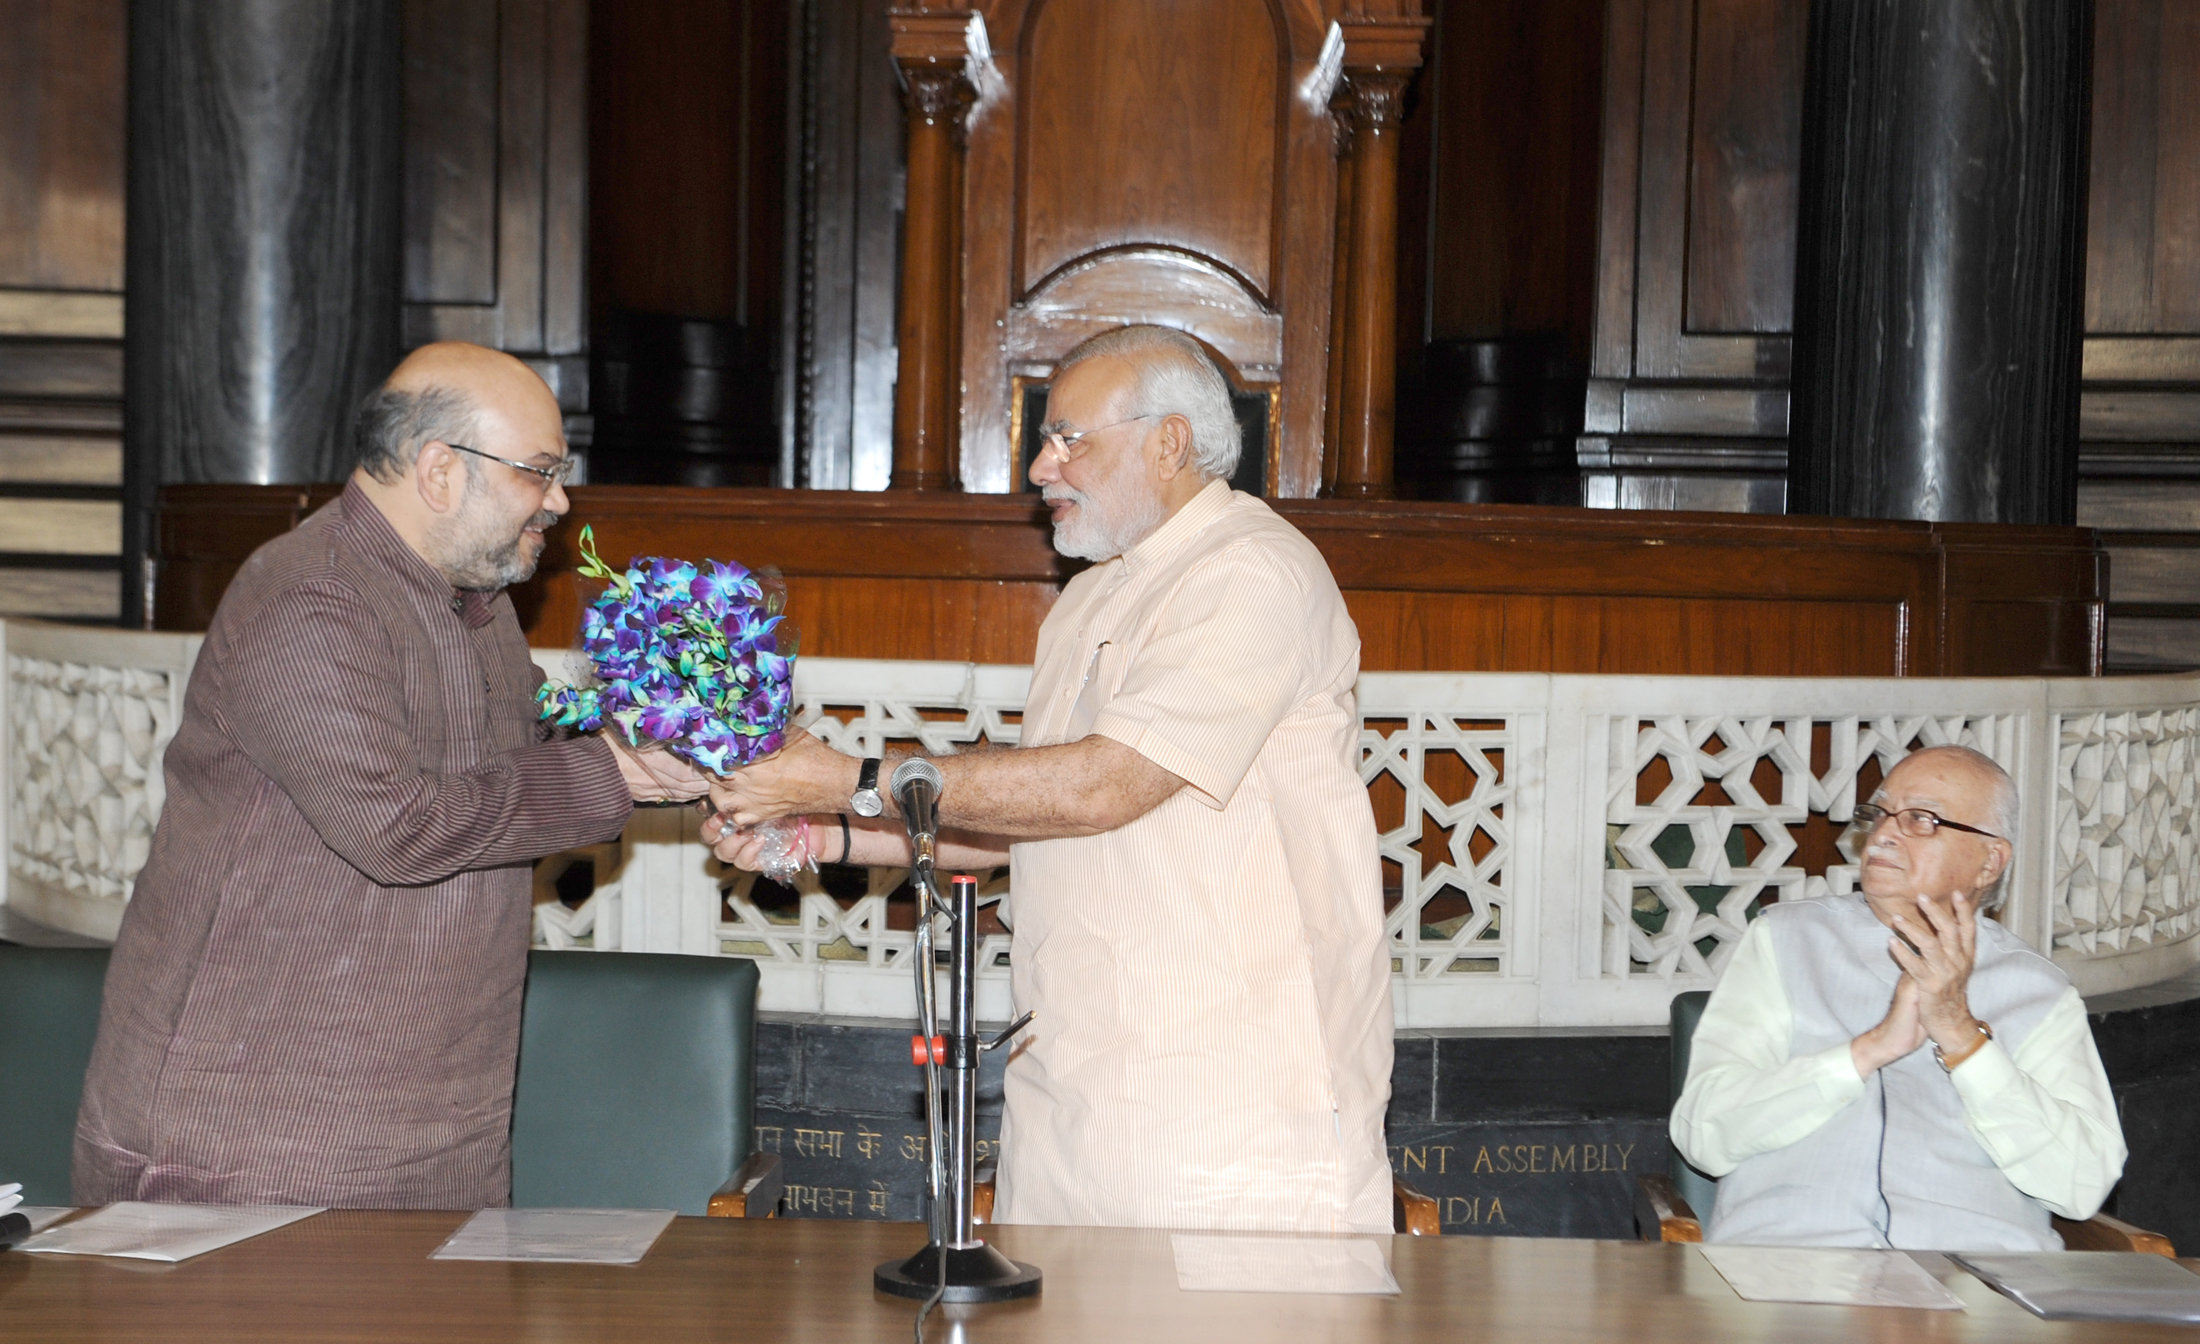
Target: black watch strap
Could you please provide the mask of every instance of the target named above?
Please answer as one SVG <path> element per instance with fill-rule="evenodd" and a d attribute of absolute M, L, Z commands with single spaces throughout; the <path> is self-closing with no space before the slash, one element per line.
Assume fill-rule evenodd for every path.
<path fill-rule="evenodd" d="M 861 817 L 875 817 L 883 814 L 884 800 L 878 789 L 878 779 L 882 763 L 879 757 L 867 757 L 861 763 L 857 786 L 849 801 L 849 808 Z"/>

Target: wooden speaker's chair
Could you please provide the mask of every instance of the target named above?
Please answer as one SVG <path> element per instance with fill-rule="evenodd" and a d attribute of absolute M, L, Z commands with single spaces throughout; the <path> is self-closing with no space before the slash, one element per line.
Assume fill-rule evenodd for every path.
<path fill-rule="evenodd" d="M 49 948 L 0 945 L 0 1183 L 21 1182 L 25 1204 L 62 1206 L 71 1203 L 71 1168 L 74 1130 L 85 1075 L 97 1030 L 108 952 L 107 948 Z"/>
<path fill-rule="evenodd" d="M 512 1127 L 512 1204 L 517 1207 L 668 1207 L 686 1215 L 775 1217 L 785 1181 L 777 1155 L 751 1152 L 754 1104 L 757 966 L 745 959 L 674 955 L 535 951 L 530 957 Z"/>
<path fill-rule="evenodd" d="M 1634 1209 L 1638 1234 L 1645 1241 L 1702 1242 L 1702 1215 L 1708 1215 L 1716 1196 L 1716 1181 L 1691 1167 L 1677 1150 L 1672 1155 L 1669 1174 L 1644 1173 L 1637 1178 Z M 2136 1251 L 2175 1257 L 2170 1239 L 2100 1213 L 2081 1223 L 2055 1216 L 2052 1226 L 2070 1250 Z M 1711 995 L 1706 991 L 1690 991 L 1675 995 L 1670 1008 L 1671 1039 L 1670 1058 L 1671 1095 L 1677 1099 L 1686 1081 L 1693 1035 Z"/>
<path fill-rule="evenodd" d="M 1394 1177 L 1393 1182 L 1393 1233 L 1432 1236 L 1441 1234 L 1440 1206 L 1437 1200 Z M 992 1175 L 982 1173 L 975 1187 L 973 1200 L 974 1222 L 982 1224 L 991 1223 L 996 1191 Z"/>

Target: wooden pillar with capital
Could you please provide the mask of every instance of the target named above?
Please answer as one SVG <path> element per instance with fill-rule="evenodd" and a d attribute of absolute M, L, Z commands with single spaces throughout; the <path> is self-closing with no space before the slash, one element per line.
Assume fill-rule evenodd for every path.
<path fill-rule="evenodd" d="M 968 11 L 893 10 L 889 15 L 894 57 L 900 70 L 907 118 L 907 177 L 891 489 L 948 490 L 959 488 L 954 468 L 957 392 L 956 336 L 961 303 L 957 284 L 963 120 L 976 98 L 972 70 L 987 59 L 982 18 Z"/>
<path fill-rule="evenodd" d="M 1349 17 L 1339 20 L 1345 48 L 1342 79 L 1334 107 L 1349 124 L 1339 168 L 1350 188 L 1339 192 L 1339 210 L 1350 212 L 1337 231 L 1347 250 L 1335 262 L 1345 272 L 1339 286 L 1345 311 L 1332 324 L 1339 337 L 1330 354 L 1338 370 L 1331 380 L 1340 397 L 1331 494 L 1348 498 L 1390 498 L 1394 492 L 1395 349 L 1398 141 L 1406 88 L 1419 66 L 1428 17 Z"/>

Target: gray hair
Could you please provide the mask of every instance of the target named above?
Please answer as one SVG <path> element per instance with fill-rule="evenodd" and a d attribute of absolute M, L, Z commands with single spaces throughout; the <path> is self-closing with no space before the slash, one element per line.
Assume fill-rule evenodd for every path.
<path fill-rule="evenodd" d="M 1192 436 L 1191 466 L 1205 479 L 1229 479 L 1234 475 L 1242 452 L 1242 432 L 1233 408 L 1230 385 L 1201 344 L 1178 330 L 1154 325 L 1131 325 L 1108 331 L 1084 341 L 1065 355 L 1055 368 L 1055 379 L 1077 364 L 1099 357 L 1129 358 L 1137 370 L 1130 416 L 1182 415 L 1190 424 Z"/>
<path fill-rule="evenodd" d="M 471 398 L 455 389 L 433 385 L 413 391 L 383 385 L 366 396 L 355 419 L 354 440 L 358 466 L 380 482 L 395 482 L 416 459 L 422 447 L 430 441 L 457 442 L 476 437 L 476 408 Z M 470 461 L 467 465 L 469 482 L 474 474 Z"/>
<path fill-rule="evenodd" d="M 1981 752 L 1963 745 L 1947 744 L 1922 748 L 1904 759 L 1933 755 L 1949 755 L 1962 760 L 1988 777 L 1990 788 L 1988 823 L 1998 837 L 2011 844 L 2011 859 L 1982 898 L 1981 909 L 1998 910 L 2007 900 L 2009 874 L 2014 862 L 2020 818 L 2020 801 L 2013 779 L 2000 764 Z"/>

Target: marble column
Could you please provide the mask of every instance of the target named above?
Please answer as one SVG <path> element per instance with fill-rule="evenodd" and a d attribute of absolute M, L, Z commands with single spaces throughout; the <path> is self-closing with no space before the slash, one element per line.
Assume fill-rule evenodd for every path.
<path fill-rule="evenodd" d="M 2092 0 L 1847 0 L 1811 6 L 1801 171 L 1789 481 L 1789 512 L 1949 521 L 2068 524 L 2074 517 L 2081 339 Z"/>
<path fill-rule="evenodd" d="M 399 6 L 390 0 L 130 0 L 125 429 L 131 546 L 142 558 L 156 489 L 167 482 L 304 483 L 338 480 L 351 469 L 350 424 L 359 399 L 389 370 L 398 352 L 401 80 Z"/>

